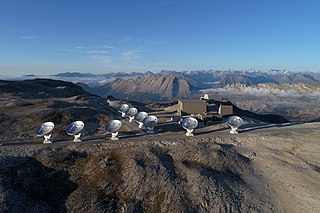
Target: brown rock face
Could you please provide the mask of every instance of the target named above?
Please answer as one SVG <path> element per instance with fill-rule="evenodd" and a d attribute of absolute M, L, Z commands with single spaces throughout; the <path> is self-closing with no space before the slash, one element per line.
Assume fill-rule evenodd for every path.
<path fill-rule="evenodd" d="M 142 101 L 151 100 L 149 101 L 158 100 L 172 100 L 178 98 L 186 98 L 190 96 L 192 92 L 190 86 L 186 81 L 179 78 L 175 76 L 164 76 L 157 75 L 153 76 L 140 77 L 135 79 L 117 79 L 111 82 L 107 85 L 105 90 L 106 94 L 111 95 L 123 99 Z"/>

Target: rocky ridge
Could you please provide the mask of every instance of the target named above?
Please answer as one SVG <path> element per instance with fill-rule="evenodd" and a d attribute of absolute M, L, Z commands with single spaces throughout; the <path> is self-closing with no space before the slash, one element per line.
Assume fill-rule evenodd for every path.
<path fill-rule="evenodd" d="M 160 75 L 154 75 L 150 76 L 146 76 L 134 78 L 127 79 L 123 79 L 119 78 L 113 81 L 109 82 L 104 85 L 97 88 L 88 86 L 84 87 L 87 91 L 104 96 L 111 95 L 118 98 L 126 100 L 133 100 L 142 102 L 163 101 L 167 101 L 174 100 L 180 98 L 188 98 L 195 90 L 188 82 L 175 76 L 171 75 L 166 76 Z"/>
<path fill-rule="evenodd" d="M 236 83 L 238 84 L 229 84 L 224 87 L 225 89 L 230 90 L 237 90 L 245 92 L 248 91 L 256 91 L 259 93 L 263 93 L 268 91 L 271 93 L 277 93 L 281 94 L 281 93 L 302 94 L 319 94 L 320 92 L 320 84 L 302 83 L 287 83 L 283 84 L 265 83 L 249 86 L 242 84 Z"/>

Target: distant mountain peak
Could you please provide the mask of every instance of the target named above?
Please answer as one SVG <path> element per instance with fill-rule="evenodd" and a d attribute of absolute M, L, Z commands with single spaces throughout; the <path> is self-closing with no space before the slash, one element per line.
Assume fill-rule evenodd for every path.
<path fill-rule="evenodd" d="M 59 77 L 94 77 L 95 75 L 96 74 L 89 73 L 73 72 L 63 72 L 65 73 L 60 73 L 52 75 L 52 76 Z"/>

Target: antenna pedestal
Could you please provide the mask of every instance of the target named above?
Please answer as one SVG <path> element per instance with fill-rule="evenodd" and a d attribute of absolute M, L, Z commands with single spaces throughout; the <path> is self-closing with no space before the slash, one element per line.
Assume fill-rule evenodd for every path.
<path fill-rule="evenodd" d="M 124 117 L 126 116 L 126 113 L 125 112 L 121 112 L 121 116 Z"/>
<path fill-rule="evenodd" d="M 237 132 L 238 127 L 232 127 L 231 125 L 231 128 L 230 133 L 233 134 L 238 134 L 238 130 Z"/>
<path fill-rule="evenodd" d="M 134 116 L 130 116 L 132 117 L 129 117 L 129 122 L 133 122 L 134 118 Z"/>
<path fill-rule="evenodd" d="M 154 134 L 155 132 L 154 131 L 154 127 L 147 127 L 147 133 L 150 134 Z"/>
<path fill-rule="evenodd" d="M 139 126 L 140 130 L 143 126 L 143 122 L 138 122 L 139 124 L 138 128 Z"/>
<path fill-rule="evenodd" d="M 118 132 L 114 133 L 111 133 L 111 140 L 118 140 L 120 139 L 116 136 L 118 136 Z"/>
<path fill-rule="evenodd" d="M 77 142 L 81 142 L 80 135 L 81 137 L 81 133 L 74 135 L 74 140 L 72 141 Z"/>
<path fill-rule="evenodd" d="M 50 142 L 51 134 L 47 135 L 44 135 L 44 139 L 43 144 L 51 144 L 52 142 L 51 140 Z"/>
<path fill-rule="evenodd" d="M 193 130 L 194 129 L 186 129 L 187 131 L 186 136 L 194 136 L 193 132 L 192 134 Z"/>

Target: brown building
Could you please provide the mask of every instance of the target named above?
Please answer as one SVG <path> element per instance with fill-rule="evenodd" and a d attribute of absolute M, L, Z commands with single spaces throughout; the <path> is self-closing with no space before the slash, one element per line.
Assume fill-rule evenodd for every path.
<path fill-rule="evenodd" d="M 203 112 L 207 112 L 207 102 L 204 100 L 179 100 L 178 103 L 178 108 L 177 113 L 179 116 L 190 115 L 195 115 L 199 114 Z"/>
<path fill-rule="evenodd" d="M 178 103 L 177 115 L 182 116 L 188 115 L 192 115 L 197 117 L 199 115 L 203 117 L 204 116 L 213 116 L 220 117 L 233 114 L 233 106 L 230 102 L 226 101 L 205 100 L 179 100 Z"/>

